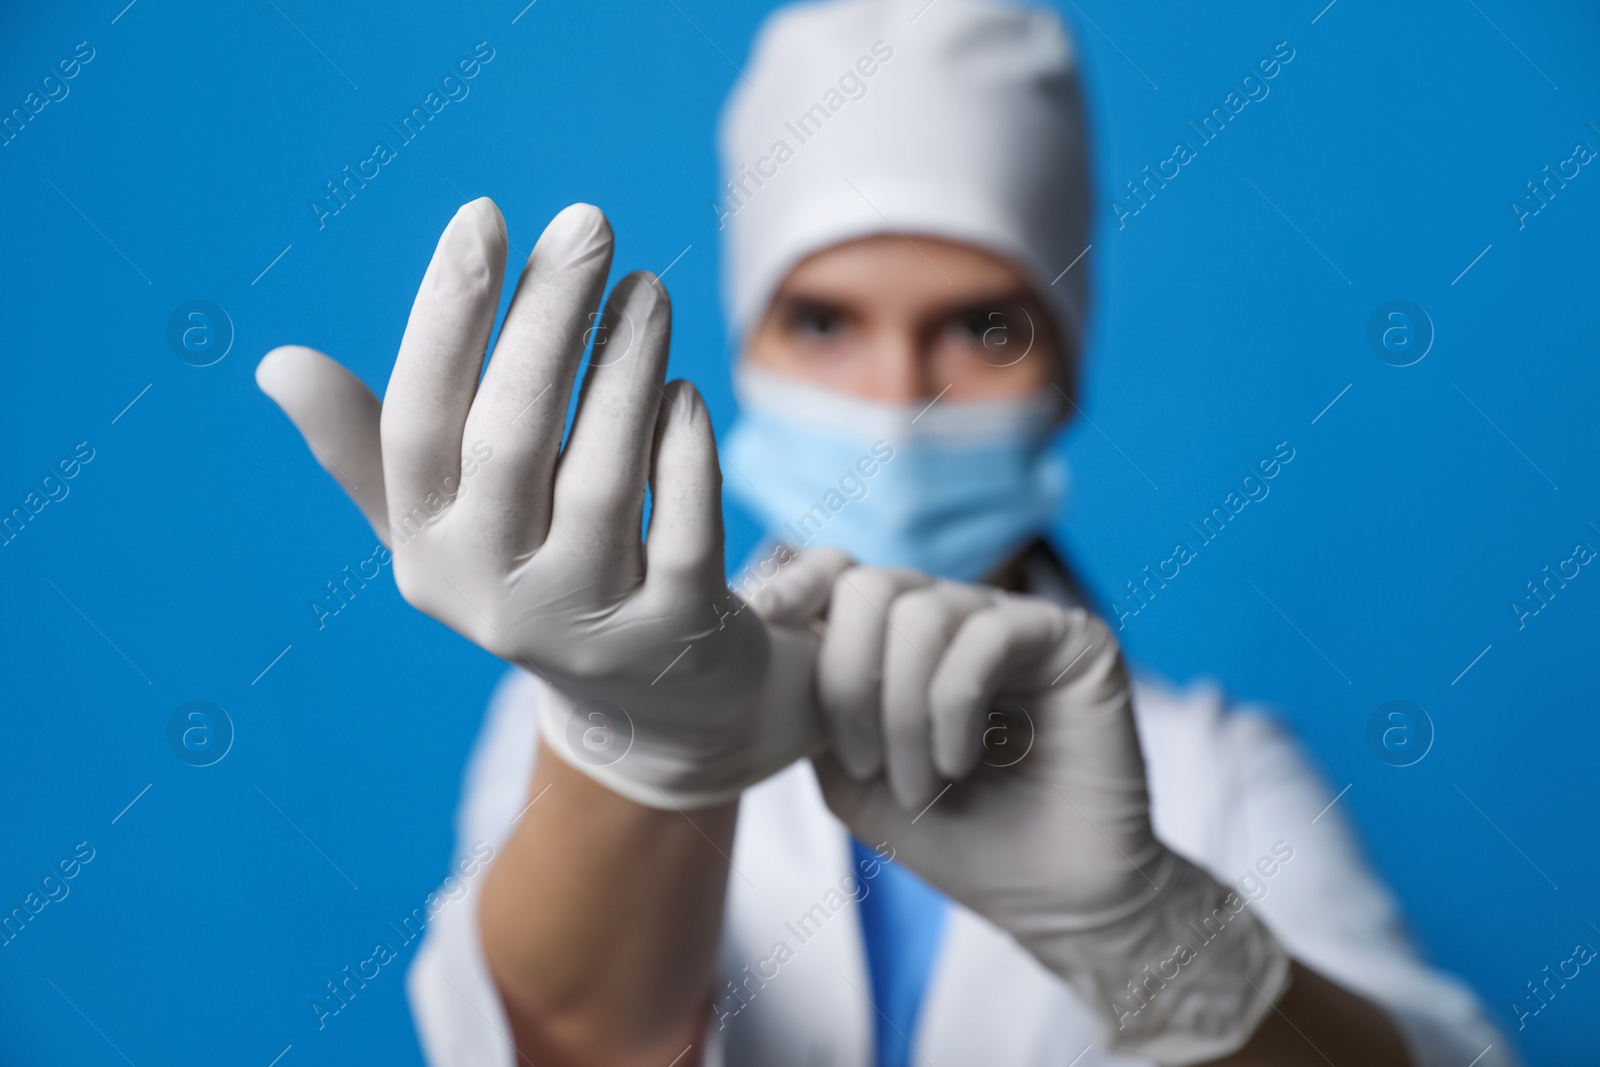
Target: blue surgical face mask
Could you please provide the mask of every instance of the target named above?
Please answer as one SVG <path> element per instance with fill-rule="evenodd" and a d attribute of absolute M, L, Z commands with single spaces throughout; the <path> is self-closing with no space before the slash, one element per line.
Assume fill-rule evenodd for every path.
<path fill-rule="evenodd" d="M 1050 442 L 1059 418 L 1059 396 L 1052 388 L 1021 399 L 887 404 L 826 390 L 741 364 L 735 375 L 742 411 L 725 444 L 724 485 L 766 523 L 771 537 L 795 547 L 836 546 L 866 565 L 906 567 L 949 579 L 972 581 L 986 576 L 1048 527 L 1064 504 L 1068 482 L 1067 464 Z"/>

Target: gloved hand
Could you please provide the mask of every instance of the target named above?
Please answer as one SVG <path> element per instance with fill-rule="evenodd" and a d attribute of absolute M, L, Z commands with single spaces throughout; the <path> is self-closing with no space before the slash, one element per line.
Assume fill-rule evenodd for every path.
<path fill-rule="evenodd" d="M 270 351 L 257 368 L 257 382 L 299 428 L 318 459 L 343 486 L 392 552 L 395 583 L 409 602 L 494 654 L 543 675 L 555 691 L 541 710 L 541 729 L 552 750 L 612 789 L 648 806 L 690 808 L 731 800 L 744 786 L 817 749 L 822 740 L 809 683 L 817 639 L 808 629 L 766 625 L 724 586 L 719 471 L 708 412 L 688 381 L 663 382 L 670 336 L 670 300 L 647 271 L 627 276 L 615 286 L 596 330 L 592 327 L 612 256 L 612 231 L 597 208 L 573 204 L 551 221 L 529 258 L 482 382 L 479 377 L 502 286 L 507 244 L 503 219 L 490 199 L 464 205 L 445 229 L 418 292 L 382 404 L 353 374 L 317 351 L 291 346 Z M 598 335 L 569 440 L 561 445 L 572 386 L 590 333 Z M 639 533 L 647 483 L 652 502 L 647 541 Z"/>
<path fill-rule="evenodd" d="M 890 569 L 856 568 L 839 575 L 827 600 L 827 629 L 818 663 L 818 688 L 834 740 L 834 751 L 813 758 L 828 806 L 864 841 L 889 841 L 899 859 L 943 891 L 1006 930 L 1102 1015 L 1109 1048 L 1175 1065 L 1209 1060 L 1240 1048 L 1287 988 L 1290 962 L 1281 945 L 1229 889 L 1164 846 L 1152 832 L 1142 755 L 1132 713 L 1130 683 L 1118 646 L 1101 620 L 1047 601 Z M 768 595 L 775 608 L 819 602 L 813 572 L 781 576 Z"/>

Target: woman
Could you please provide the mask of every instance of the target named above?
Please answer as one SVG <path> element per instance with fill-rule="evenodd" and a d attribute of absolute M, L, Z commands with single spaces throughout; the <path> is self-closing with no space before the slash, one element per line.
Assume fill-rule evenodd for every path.
<path fill-rule="evenodd" d="M 671 311 L 654 277 L 630 275 L 610 295 L 569 441 L 560 441 L 571 388 L 610 263 L 611 234 L 601 214 L 580 204 L 558 215 L 535 248 L 482 383 L 477 380 L 504 273 L 504 228 L 492 202 L 467 204 L 447 228 L 418 297 L 383 405 L 332 361 L 303 348 L 274 351 L 257 374 L 394 550 L 396 581 L 410 602 L 518 666 L 497 693 L 468 777 L 456 867 L 409 978 L 423 1044 L 436 1064 L 1259 1063 L 1510 1063 L 1469 993 L 1418 962 L 1323 787 L 1276 727 L 1206 694 L 1131 685 L 1112 636 L 1042 537 L 1067 487 L 1051 438 L 1071 413 L 1088 269 L 1086 154 L 1071 52 L 1055 19 L 981 0 L 838 0 L 782 10 L 768 22 L 723 121 L 725 267 L 743 416 L 720 453 L 693 387 L 662 380 Z M 718 476 L 768 524 L 773 544 L 724 587 Z M 652 504 L 645 543 L 638 538 L 647 483 Z"/>

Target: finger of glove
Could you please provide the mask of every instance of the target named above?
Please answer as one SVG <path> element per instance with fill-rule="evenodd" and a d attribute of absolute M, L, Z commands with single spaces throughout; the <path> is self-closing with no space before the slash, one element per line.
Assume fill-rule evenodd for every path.
<path fill-rule="evenodd" d="M 843 572 L 833 583 L 828 606 L 828 624 L 817 664 L 817 689 L 835 749 L 850 774 L 861 780 L 876 774 L 882 765 L 883 743 L 882 706 L 884 658 L 891 606 L 901 593 L 933 584 L 932 579 L 915 571 L 877 567 L 855 567 Z"/>
<path fill-rule="evenodd" d="M 941 659 L 939 671 L 948 684 L 935 681 L 929 692 L 935 771 L 948 780 L 961 780 L 971 773 L 984 753 L 991 726 L 990 717 L 997 694 L 1022 664 L 1046 656 L 1061 642 L 1064 630 L 1061 611 L 1052 605 L 1020 599 L 1009 599 L 964 619 Z M 1000 726 L 994 744 L 1031 744 L 1031 733 Z M 995 757 L 1006 765 L 1021 752 L 995 751 Z M 1031 718 L 1034 710 L 1025 699 L 1023 709 Z"/>
<path fill-rule="evenodd" d="M 666 292 L 651 272 L 637 272 L 622 279 L 614 288 L 603 312 L 569 440 L 557 467 L 549 541 L 571 547 L 596 565 L 600 579 L 636 582 L 640 569 L 640 525 L 663 391 L 671 328 L 671 304 Z"/>
<path fill-rule="evenodd" d="M 1085 611 L 1068 612 L 1068 631 L 1047 669 L 1056 672 L 1056 681 L 1050 688 L 1060 740 L 1056 742 L 1064 777 L 1074 782 L 1120 779 L 1143 786 L 1144 763 L 1132 710 L 1132 688 L 1119 646 L 1103 621 Z"/>
<path fill-rule="evenodd" d="M 780 546 L 780 550 L 740 575 L 738 591 L 764 620 L 774 625 L 800 627 L 819 617 L 827 605 L 834 585 L 839 576 L 855 565 L 850 557 L 836 547 L 825 547 L 801 551 L 784 561 L 780 552 L 788 552 Z M 769 561 L 779 568 L 770 579 L 762 573 Z"/>
<path fill-rule="evenodd" d="M 903 594 L 891 607 L 884 659 L 883 718 L 886 772 L 896 800 L 908 811 L 916 811 L 933 802 L 943 785 L 933 763 L 930 694 L 933 687 L 956 685 L 937 665 L 964 618 L 994 602 L 991 594 L 974 586 L 942 583 Z"/>
<path fill-rule="evenodd" d="M 612 254 L 612 232 L 602 212 L 588 204 L 574 204 L 564 209 L 550 222 L 529 256 L 465 426 L 466 442 L 485 442 L 494 457 L 474 475 L 470 493 L 462 500 L 461 523 L 498 560 L 519 559 L 543 544 L 551 523 L 553 483 L 575 375 L 594 324 Z"/>
<path fill-rule="evenodd" d="M 283 346 L 269 352 L 258 364 L 255 376 L 259 388 L 278 405 L 299 431 L 320 464 L 338 481 L 362 512 L 382 542 L 390 544 L 380 434 L 381 405 L 375 394 L 357 377 L 335 361 L 313 349 L 297 346 Z"/>
<path fill-rule="evenodd" d="M 504 273 L 506 243 L 503 219 L 493 202 L 484 197 L 461 207 L 443 232 L 417 294 L 382 405 L 381 434 L 390 528 L 401 543 L 439 510 L 428 501 L 450 500 L 459 488 L 463 429 L 476 389 L 482 360 L 494 319 Z"/>
<path fill-rule="evenodd" d="M 662 593 L 670 603 L 688 591 L 708 595 L 721 590 L 723 539 L 720 473 L 709 413 L 693 384 L 681 379 L 667 384 L 658 403 L 650 482 L 653 503 L 646 543 L 646 584 L 653 593 Z M 708 600 L 706 618 L 711 619 L 714 606 Z"/>
<path fill-rule="evenodd" d="M 1056 652 L 1047 658 L 1036 679 L 1048 671 L 1055 682 L 1037 701 L 1045 705 L 1036 739 L 1055 790 L 1092 832 L 1083 848 L 1084 874 L 1131 869 L 1141 871 L 1163 849 L 1151 831 L 1146 774 L 1132 701 L 1132 687 L 1118 646 L 1104 621 L 1082 610 L 1066 611 L 1067 631 Z M 1145 878 L 1131 878 L 1133 892 Z M 1115 852 L 1101 848 L 1101 842 L 1114 846 Z"/>

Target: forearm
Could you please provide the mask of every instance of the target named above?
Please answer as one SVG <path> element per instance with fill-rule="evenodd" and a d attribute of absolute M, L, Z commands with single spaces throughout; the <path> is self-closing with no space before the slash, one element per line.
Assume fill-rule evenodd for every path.
<path fill-rule="evenodd" d="M 502 995 L 520 1056 L 539 1065 L 667 1063 L 691 1044 L 699 1046 L 714 976 L 737 802 L 685 814 L 643 807 L 606 790 L 541 745 L 529 794 L 540 799 L 528 809 L 485 880 L 480 909 L 480 927 L 489 968 Z"/>
<path fill-rule="evenodd" d="M 1382 1009 L 1295 962 L 1289 988 L 1273 1012 L 1269 1013 L 1244 1047 L 1232 1055 L 1211 1062 L 1211 1067 L 1283 1067 L 1296 1065 L 1347 1067 L 1406 1067 L 1411 1062 L 1396 1030 Z"/>

